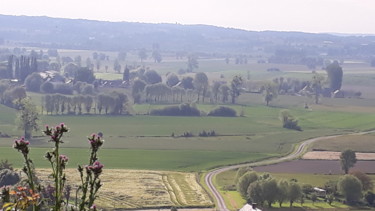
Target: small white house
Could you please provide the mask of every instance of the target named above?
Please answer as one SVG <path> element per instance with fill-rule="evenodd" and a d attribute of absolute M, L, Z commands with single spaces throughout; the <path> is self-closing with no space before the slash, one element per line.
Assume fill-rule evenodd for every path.
<path fill-rule="evenodd" d="M 326 190 L 316 187 L 313 188 L 314 192 L 318 195 L 316 196 L 325 197 L 326 195 Z"/>
<path fill-rule="evenodd" d="M 246 204 L 238 211 L 261 211 L 260 209 L 256 208 L 256 204 L 251 204 L 253 205 L 247 204 Z"/>

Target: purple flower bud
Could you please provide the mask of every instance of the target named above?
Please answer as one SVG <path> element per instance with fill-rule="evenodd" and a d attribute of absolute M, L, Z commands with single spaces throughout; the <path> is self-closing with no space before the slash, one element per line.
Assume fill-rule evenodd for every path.
<path fill-rule="evenodd" d="M 93 172 L 95 176 L 99 176 L 102 172 L 102 168 L 105 166 L 98 161 L 95 161 L 91 166 L 87 166 L 86 169 Z"/>
<path fill-rule="evenodd" d="M 14 148 L 23 153 L 24 154 L 28 154 L 29 150 L 28 144 L 29 146 L 30 142 L 25 140 L 24 137 L 21 137 L 21 138 L 17 140 L 17 138 L 14 142 L 13 148 Z"/>
<path fill-rule="evenodd" d="M 68 162 L 69 158 L 65 155 L 61 155 L 59 156 L 61 161 L 62 162 Z"/>
<path fill-rule="evenodd" d="M 103 145 L 104 141 L 104 140 L 101 139 L 101 137 L 95 134 L 92 134 L 91 137 L 88 137 L 88 140 L 91 146 L 91 150 L 92 148 L 95 152 L 96 151 Z"/>

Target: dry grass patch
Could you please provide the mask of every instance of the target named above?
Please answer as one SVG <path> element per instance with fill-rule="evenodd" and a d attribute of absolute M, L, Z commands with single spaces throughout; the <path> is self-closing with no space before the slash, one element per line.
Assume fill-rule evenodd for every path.
<path fill-rule="evenodd" d="M 177 197 L 178 203 L 183 206 L 208 206 L 213 205 L 209 197 L 203 188 L 198 183 L 196 175 L 193 173 L 187 173 L 173 172 L 168 175 L 168 182 L 173 189 Z"/>
<path fill-rule="evenodd" d="M 99 197 L 96 204 L 101 207 L 106 208 L 143 208 L 169 206 L 211 206 L 213 204 L 208 195 L 198 183 L 194 173 L 187 173 L 160 171 L 136 170 L 108 169 L 103 171 L 102 180 L 103 185 L 99 192 Z M 76 169 L 66 169 L 68 183 L 75 187 L 79 186 L 79 175 Z M 48 176 L 50 173 L 50 169 L 37 169 L 37 175 L 44 184 L 49 182 Z"/>

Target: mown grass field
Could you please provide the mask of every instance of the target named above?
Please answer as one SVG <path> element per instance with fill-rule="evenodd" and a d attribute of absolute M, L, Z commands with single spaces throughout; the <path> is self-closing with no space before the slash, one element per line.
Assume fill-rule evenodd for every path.
<path fill-rule="evenodd" d="M 195 173 L 187 173 L 168 171 L 134 170 L 113 169 L 105 169 L 101 179 L 103 185 L 99 192 L 99 196 L 95 203 L 100 207 L 108 209 L 120 209 L 153 208 L 173 206 L 184 207 L 212 207 L 213 203 L 209 196 L 196 180 Z M 67 179 L 74 192 L 80 182 L 79 174 L 77 170 L 73 169 L 66 169 Z M 47 176 L 51 173 L 49 169 L 37 169 L 37 175 L 43 184 L 53 183 Z"/>

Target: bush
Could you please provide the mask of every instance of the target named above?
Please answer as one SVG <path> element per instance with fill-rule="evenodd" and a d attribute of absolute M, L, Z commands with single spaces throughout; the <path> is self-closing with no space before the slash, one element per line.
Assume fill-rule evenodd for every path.
<path fill-rule="evenodd" d="M 282 122 L 283 129 L 284 128 L 291 129 L 299 131 L 303 131 L 302 130 L 300 126 L 298 126 L 298 120 L 293 117 L 289 112 L 288 110 L 282 110 L 280 113 L 279 117 Z"/>
<path fill-rule="evenodd" d="M 208 116 L 214 116 L 231 117 L 236 117 L 237 115 L 235 110 L 229 107 L 221 106 L 212 110 L 208 113 Z"/>
<path fill-rule="evenodd" d="M 20 176 L 15 172 L 9 169 L 4 169 L 0 171 L 0 187 L 1 187 L 9 185 L 13 185 L 19 182 L 20 180 Z"/>
<path fill-rule="evenodd" d="M 184 132 L 182 136 L 181 134 L 181 137 L 187 137 L 185 138 L 189 137 L 193 137 L 194 136 L 192 132 Z"/>
<path fill-rule="evenodd" d="M 216 136 L 216 134 L 214 130 L 206 132 L 204 129 L 203 131 L 199 133 L 200 138 L 201 137 L 205 137 Z"/>
<path fill-rule="evenodd" d="M 56 83 L 54 87 L 55 94 L 56 93 L 57 93 L 69 95 L 73 94 L 73 87 L 69 84 L 60 83 Z"/>
<path fill-rule="evenodd" d="M 27 76 L 25 80 L 25 84 L 26 90 L 36 92 L 40 92 L 40 87 L 43 82 L 43 80 L 41 76 L 37 73 L 32 73 L 31 75 Z"/>
<path fill-rule="evenodd" d="M 306 195 L 307 195 L 313 192 L 313 186 L 310 184 L 303 184 L 302 187 L 302 192 Z"/>
<path fill-rule="evenodd" d="M 47 81 L 41 84 L 43 85 L 40 86 L 40 90 L 44 93 L 54 93 L 54 86 L 51 82 Z"/>
<path fill-rule="evenodd" d="M 88 95 L 94 95 L 95 91 L 94 86 L 91 84 L 85 84 L 85 85 L 81 87 L 81 94 Z"/>
<path fill-rule="evenodd" d="M 9 170 L 13 171 L 13 168 L 11 163 L 8 163 L 10 162 L 6 159 L 7 160 L 1 160 L 0 163 L 0 171 L 5 169 L 9 169 Z"/>
<path fill-rule="evenodd" d="M 174 105 L 175 106 L 168 106 L 161 109 L 154 109 L 150 111 L 150 115 L 170 116 L 200 116 L 200 111 L 196 108 L 192 106 L 189 104 L 185 103 L 178 106 Z"/>

